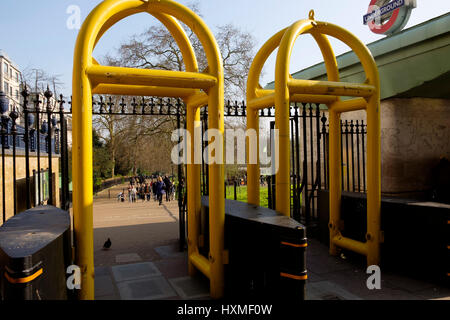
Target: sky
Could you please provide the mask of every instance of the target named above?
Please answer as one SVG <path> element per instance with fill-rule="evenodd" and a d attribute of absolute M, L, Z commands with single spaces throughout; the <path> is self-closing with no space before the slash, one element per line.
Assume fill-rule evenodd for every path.
<path fill-rule="evenodd" d="M 67 28 L 67 21 L 70 15 L 67 11 L 70 6 L 75 5 L 81 9 L 81 22 L 101 0 L 0 0 L 0 48 L 22 69 L 40 68 L 53 75 L 60 75 L 60 79 L 64 82 L 63 94 L 69 97 L 71 90 L 71 83 L 74 47 L 78 30 Z M 314 9 L 316 20 L 334 23 L 350 31 L 367 44 L 385 37 L 372 33 L 367 26 L 363 24 L 363 16 L 368 10 L 370 0 L 310 0 L 198 0 L 200 12 L 204 20 L 214 33 L 219 25 L 232 24 L 254 36 L 257 50 L 274 34 L 298 20 L 307 19 L 309 10 Z M 112 27 L 102 38 L 94 52 L 94 56 L 98 61 L 106 54 L 113 54 L 117 48 L 134 34 L 139 34 L 158 22 L 149 14 L 139 14 L 127 18 Z M 318 47 L 308 35 L 297 40 L 291 60 L 290 71 L 293 73 L 322 61 Z M 406 28 L 413 26 L 446 13 L 450 11 L 450 0 L 417 0 L 417 7 L 413 12 Z M 275 54 L 273 54 L 266 63 L 261 81 L 262 86 L 274 79 Z M 331 41 L 337 55 L 345 52 L 350 49 L 337 41 Z M 178 0 L 186 6 L 193 1 Z"/>

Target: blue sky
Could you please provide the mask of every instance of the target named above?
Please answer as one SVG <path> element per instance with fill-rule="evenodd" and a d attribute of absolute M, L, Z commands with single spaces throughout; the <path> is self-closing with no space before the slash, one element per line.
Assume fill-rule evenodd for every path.
<path fill-rule="evenodd" d="M 80 6 L 82 21 L 101 0 L 0 0 L 0 46 L 20 68 L 32 67 L 45 69 L 49 74 L 60 74 L 64 85 L 63 93 L 70 96 L 73 53 L 74 46 L 78 30 L 70 30 L 65 26 L 69 16 L 66 12 L 70 5 Z M 349 30 L 367 44 L 383 37 L 372 33 L 362 22 L 362 17 L 367 11 L 370 0 L 316 0 L 312 1 L 300 0 L 198 0 L 200 10 L 204 20 L 214 32 L 216 26 L 231 23 L 254 35 L 257 43 L 257 49 L 276 32 L 298 20 L 306 18 L 310 9 L 315 9 L 316 20 L 327 21 L 341 26 Z M 96 59 L 107 53 L 111 53 L 132 34 L 139 33 L 158 22 L 148 14 L 140 14 L 125 19 L 110 29 L 100 42 L 95 52 Z M 290 68 L 294 72 L 322 61 L 315 43 L 307 37 L 298 41 L 295 47 Z M 413 12 L 407 28 L 446 13 L 450 11 L 450 0 L 417 0 L 418 6 Z M 265 73 L 261 80 L 263 85 L 274 79 L 274 54 L 266 64 Z M 336 54 L 346 52 L 348 47 L 332 41 Z M 193 1 L 178 0 L 184 5 Z"/>

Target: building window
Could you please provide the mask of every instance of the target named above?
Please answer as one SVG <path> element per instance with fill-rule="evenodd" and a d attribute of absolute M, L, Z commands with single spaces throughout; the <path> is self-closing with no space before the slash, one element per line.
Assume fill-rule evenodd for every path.
<path fill-rule="evenodd" d="M 18 72 L 15 73 L 16 77 L 16 82 L 19 82 L 19 76 Z"/>
<path fill-rule="evenodd" d="M 6 63 L 4 63 L 4 72 L 6 76 L 8 76 L 9 70 L 8 64 Z"/>
<path fill-rule="evenodd" d="M 19 92 L 17 89 L 15 92 L 16 99 L 19 99 Z"/>
<path fill-rule="evenodd" d="M 5 94 L 8 94 L 9 90 L 9 87 L 7 82 L 4 82 L 4 90 Z"/>

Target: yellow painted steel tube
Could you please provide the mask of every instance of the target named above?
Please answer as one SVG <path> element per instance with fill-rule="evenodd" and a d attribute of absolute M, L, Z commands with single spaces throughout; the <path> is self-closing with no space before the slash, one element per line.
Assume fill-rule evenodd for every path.
<path fill-rule="evenodd" d="M 99 84 L 92 90 L 94 95 L 95 94 L 126 95 L 143 96 L 175 97 L 179 97 L 183 98 L 195 95 L 199 92 L 197 89 L 193 89 L 177 88 L 169 87 L 147 86 L 124 85 L 110 84 Z"/>
<path fill-rule="evenodd" d="M 259 151 L 259 115 L 257 109 L 247 108 L 247 130 L 255 130 L 256 134 L 256 142 L 254 139 L 253 143 L 257 142 L 257 148 L 250 148 L 250 143 L 252 139 L 250 139 L 250 135 L 246 137 L 246 150 L 247 172 L 247 202 L 254 205 L 259 206 L 260 204 L 260 182 L 259 184 L 260 176 Z M 250 163 L 250 159 L 255 159 L 254 157 L 250 155 L 251 150 L 256 150 L 257 154 L 256 156 L 256 163 Z M 249 181 L 253 181 L 250 184 Z M 256 180 L 259 183 L 255 183 Z"/>
<path fill-rule="evenodd" d="M 208 64 L 209 74 L 216 78 L 217 82 L 208 90 L 208 119 L 209 129 L 217 129 L 222 136 L 224 132 L 224 85 L 223 62 L 218 45 L 213 35 L 207 26 L 197 15 L 190 10 L 179 4 L 171 1 L 158 1 L 154 0 L 149 2 L 149 10 L 160 10 L 165 13 L 173 16 L 191 28 L 196 34 L 202 44 L 205 51 Z M 209 169 L 209 195 L 210 231 L 210 253 L 209 260 L 211 264 L 210 291 L 212 298 L 219 298 L 223 297 L 224 291 L 224 267 L 223 263 L 224 249 L 224 224 L 225 220 L 224 183 L 224 168 L 223 162 L 219 164 L 210 164 Z"/>
<path fill-rule="evenodd" d="M 313 37 L 318 45 L 321 52 L 324 60 L 327 73 L 328 81 L 339 81 L 340 77 L 339 70 L 336 57 L 327 36 L 323 34 L 314 32 L 314 28 L 308 31 Z"/>
<path fill-rule="evenodd" d="M 378 93 L 369 99 L 367 106 L 367 229 L 366 240 L 368 248 L 367 265 L 377 265 L 380 261 L 380 254 L 381 232 L 380 228 L 381 222 L 380 214 L 381 206 L 381 183 L 380 179 L 381 173 L 381 141 L 380 114 L 380 97 Z"/>
<path fill-rule="evenodd" d="M 334 111 L 340 113 L 354 111 L 362 110 L 366 109 L 367 105 L 367 101 L 363 98 L 355 98 L 357 99 L 353 99 L 342 101 L 341 101 L 334 103 L 332 107 Z"/>
<path fill-rule="evenodd" d="M 334 102 L 338 99 L 336 96 L 322 95 L 298 94 L 290 95 L 290 102 L 315 103 L 330 104 Z M 275 94 L 274 92 L 257 98 L 255 98 L 247 101 L 247 107 L 250 109 L 259 109 L 257 110 L 263 109 L 274 106 Z"/>
<path fill-rule="evenodd" d="M 95 83 L 100 84 L 114 84 L 137 85 L 162 86 L 165 87 L 185 88 L 202 89 L 208 89 L 216 83 L 217 79 L 210 75 L 199 73 L 146 69 L 140 69 L 94 65 L 85 70 L 90 80 Z"/>
<path fill-rule="evenodd" d="M 147 11 L 156 15 L 163 14 L 179 19 L 194 31 L 204 47 L 209 66 L 210 78 L 206 75 L 195 73 L 195 77 L 187 75 L 188 81 L 179 80 L 174 73 L 170 74 L 163 74 L 162 81 L 158 85 L 164 85 L 164 81 L 170 85 L 197 88 L 209 88 L 209 104 L 216 113 L 212 118 L 218 129 L 223 131 L 223 66 L 218 46 L 211 32 L 200 18 L 188 8 L 169 0 L 150 0 L 145 2 L 137 0 L 105 0 L 96 7 L 86 19 L 80 31 L 75 49 L 73 90 L 74 96 L 74 147 L 77 151 L 73 153 L 74 185 L 74 221 L 76 244 L 76 259 L 82 269 L 82 288 L 80 292 L 80 299 L 94 299 L 93 269 L 92 208 L 92 118 L 91 83 L 86 75 L 88 70 L 94 71 L 94 75 L 109 83 L 108 74 L 100 74 L 106 70 L 99 66 L 95 65 L 92 53 L 95 45 L 105 31 L 115 22 L 125 17 L 124 12 L 130 14 Z M 213 218 L 211 233 L 217 232 L 218 239 L 211 242 L 212 249 L 211 254 L 212 265 L 211 272 L 211 297 L 219 297 L 223 296 L 223 248 L 224 204 L 223 200 L 211 203 L 211 210 Z M 223 165 L 219 164 L 211 171 L 213 181 L 223 180 Z M 130 85 L 141 84 L 130 80 L 128 75 L 130 71 L 124 71 L 123 75 Z M 217 189 L 212 191 L 223 195 L 223 183 L 219 183 Z M 215 80 L 206 85 L 202 85 L 213 79 Z M 144 79 L 149 74 L 143 72 Z M 184 37 L 181 33 L 177 33 L 179 37 Z M 198 82 L 204 83 L 199 87 Z M 189 84 L 190 79 L 194 82 Z M 170 77 L 175 75 L 175 79 Z"/>
<path fill-rule="evenodd" d="M 301 33 L 305 32 L 313 27 L 310 20 L 302 20 L 295 23 L 287 29 L 280 43 L 276 60 L 275 81 L 275 127 L 279 132 L 279 160 L 278 171 L 276 175 L 276 210 L 286 216 L 290 216 L 290 126 L 289 122 L 290 96 L 288 84 L 290 78 L 289 69 L 291 53 L 296 39 Z"/>
<path fill-rule="evenodd" d="M 188 201 L 187 205 L 188 227 L 188 257 L 198 252 L 199 220 L 201 210 L 200 187 L 200 165 L 195 163 L 194 159 L 195 151 L 195 134 L 196 128 L 194 127 L 200 123 L 200 109 L 188 105 L 186 111 L 186 125 L 191 139 L 186 147 L 189 149 L 187 157 L 188 162 L 187 167 L 187 171 Z M 195 267 L 190 260 L 188 263 L 189 273 L 191 276 L 195 275 L 196 271 Z"/>
<path fill-rule="evenodd" d="M 341 180 L 342 182 L 341 169 L 342 163 L 340 155 L 341 145 L 341 138 L 340 117 L 339 113 L 335 112 L 332 104 L 329 110 L 329 212 L 330 248 L 330 255 L 338 255 L 338 249 L 332 239 L 339 234 L 341 197 Z"/>
<path fill-rule="evenodd" d="M 169 31 L 175 40 L 181 52 L 186 71 L 193 72 L 198 72 L 198 65 L 194 50 L 185 31 L 179 22 L 174 17 L 152 10 L 151 15 L 158 19 Z M 120 12 L 111 17 L 103 26 L 98 35 L 95 43 L 96 45 L 105 32 L 112 26 L 119 21 L 131 15 L 146 11 L 148 8 L 147 4 L 143 4 L 142 0 L 138 7 L 134 7 Z"/>
<path fill-rule="evenodd" d="M 324 81 L 293 79 L 292 78 L 288 81 L 288 85 L 290 93 L 297 94 L 316 94 L 329 95 L 346 96 L 365 97 L 369 97 L 375 93 L 376 89 L 374 86 L 370 85 L 355 83 L 340 82 Z"/>
<path fill-rule="evenodd" d="M 189 256 L 189 262 L 191 263 L 208 278 L 211 279 L 211 264 L 209 260 L 197 252 L 190 255 Z"/>
<path fill-rule="evenodd" d="M 381 186 L 381 152 L 380 139 L 381 135 L 380 130 L 380 82 L 378 70 L 374 59 L 367 47 L 356 37 L 346 30 L 333 24 L 322 22 L 317 22 L 314 31 L 334 37 L 340 40 L 349 46 L 355 53 L 361 62 L 367 78 L 366 84 L 372 86 L 376 89 L 367 101 L 367 157 L 367 230 L 366 241 L 368 250 L 367 253 L 367 265 L 379 264 L 380 258 L 380 241 L 381 237 L 380 224 Z M 336 211 L 336 215 L 340 217 L 340 197 L 333 196 L 333 191 L 330 184 L 330 216 L 335 214 L 331 211 Z M 333 173 L 331 169 L 332 160 L 331 157 L 333 153 L 338 154 L 338 150 L 332 152 L 331 147 L 332 143 L 331 138 L 332 134 L 330 131 L 330 183 Z M 334 192 L 340 192 L 340 186 L 335 185 Z M 330 230 L 330 238 L 333 238 L 333 230 Z M 330 252 L 337 248 L 333 245 Z"/>
<path fill-rule="evenodd" d="M 332 240 L 333 244 L 334 244 L 342 248 L 353 251 L 362 255 L 367 256 L 368 250 L 367 244 L 353 239 L 347 238 L 339 234 L 335 236 Z"/>
<path fill-rule="evenodd" d="M 248 102 L 258 98 L 257 91 L 260 90 L 259 80 L 263 66 L 270 54 L 277 48 L 286 29 L 283 29 L 269 39 L 258 52 L 252 62 L 247 80 L 247 92 L 246 97 Z M 260 176 L 259 153 L 259 135 L 258 133 L 256 138 L 257 148 L 257 164 L 249 164 L 249 139 L 247 138 L 246 148 L 247 158 L 247 176 L 248 202 L 257 205 L 260 203 Z M 247 129 L 253 129 L 259 132 L 259 115 L 257 111 L 253 111 L 251 106 L 247 103 L 248 108 L 246 118 L 247 116 Z"/>
<path fill-rule="evenodd" d="M 198 91 L 196 94 L 188 96 L 183 100 L 190 106 L 202 107 L 208 104 L 208 95 L 205 93 L 201 91 Z"/>
<path fill-rule="evenodd" d="M 224 252 L 224 246 L 225 210 L 224 187 L 224 160 L 222 151 L 222 156 L 221 163 L 209 163 L 209 222 L 210 232 L 209 236 L 210 246 L 210 253 L 209 260 L 211 264 L 211 270 L 210 285 L 211 297 L 215 298 L 219 298 L 223 297 L 224 291 L 224 266 L 223 262 Z M 208 130 L 217 129 L 220 135 L 224 137 L 224 100 L 223 75 L 215 87 L 211 88 L 209 92 L 208 113 Z"/>

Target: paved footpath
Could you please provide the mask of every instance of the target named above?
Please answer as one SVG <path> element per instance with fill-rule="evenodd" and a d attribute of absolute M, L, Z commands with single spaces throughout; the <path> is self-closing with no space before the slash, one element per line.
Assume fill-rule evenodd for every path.
<path fill-rule="evenodd" d="M 131 300 L 144 299 L 209 299 L 209 282 L 200 274 L 195 278 L 190 278 L 187 273 L 187 252 L 178 252 L 178 207 L 176 201 L 165 202 L 160 207 L 156 201 L 144 202 L 140 199 L 135 203 L 117 202 L 117 195 L 126 185 L 111 188 L 96 195 L 94 203 L 94 233 L 95 277 L 95 299 Z M 436 284 L 415 280 L 394 274 L 382 273 L 381 290 L 369 290 L 366 285 L 368 275 L 363 268 L 343 259 L 330 256 L 327 247 L 310 238 L 307 253 L 308 278 L 307 287 L 307 300 L 349 300 L 370 299 L 397 300 L 450 299 L 450 289 L 437 286 Z M 109 237 L 113 243 L 110 250 L 102 250 L 103 244 Z"/>

